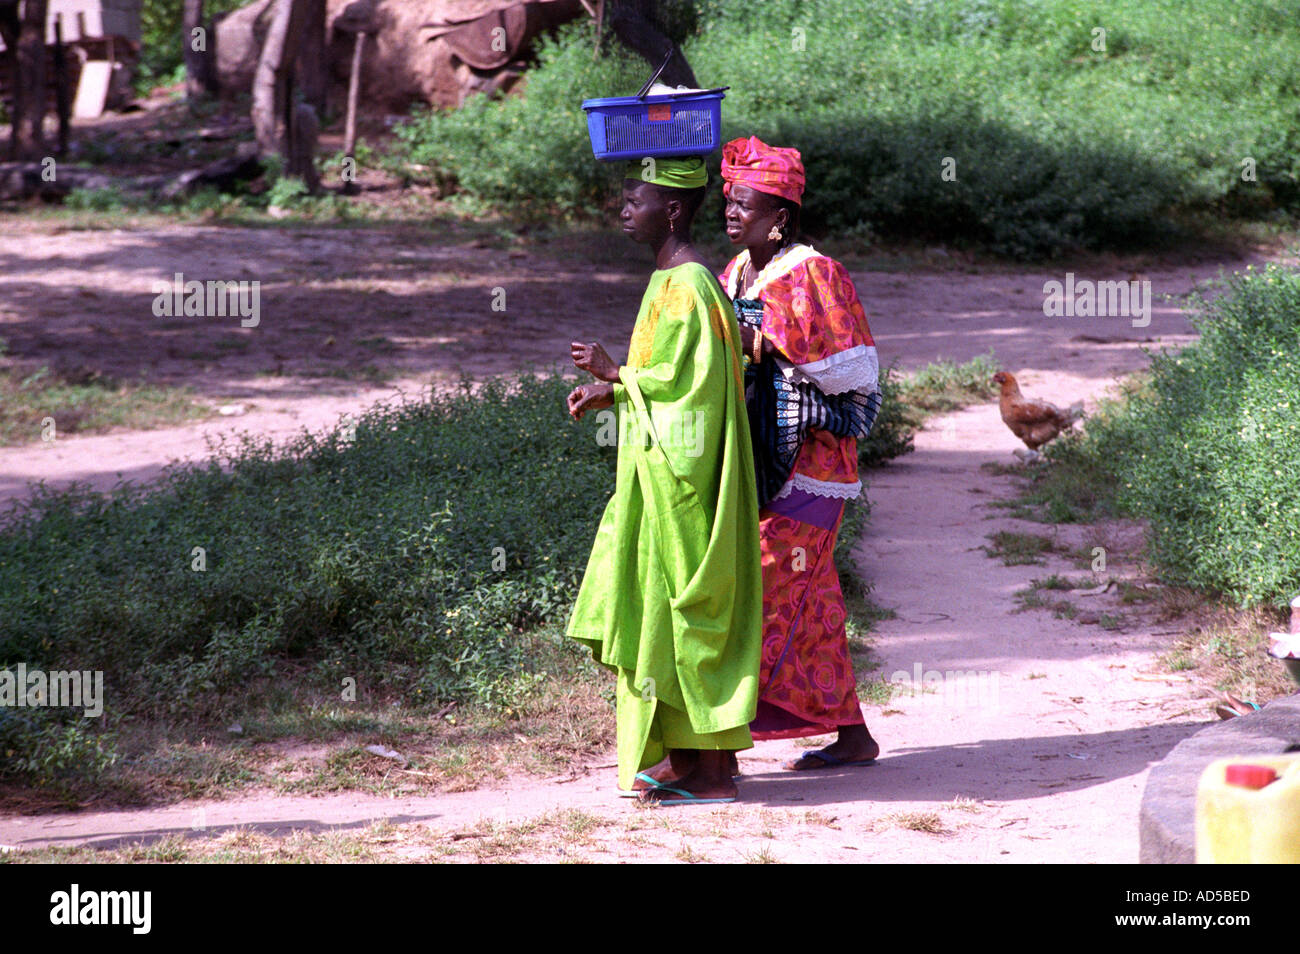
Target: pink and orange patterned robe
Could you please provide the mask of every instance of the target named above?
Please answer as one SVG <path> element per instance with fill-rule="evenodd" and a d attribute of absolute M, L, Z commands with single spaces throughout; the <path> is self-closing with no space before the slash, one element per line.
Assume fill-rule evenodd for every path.
<path fill-rule="evenodd" d="M 838 726 L 863 723 L 847 641 L 845 605 L 833 556 L 844 501 L 859 496 L 857 441 L 813 429 L 803 443 L 787 486 L 759 513 L 764 599 L 764 630 L 758 717 L 751 727 L 755 739 L 800 737 L 835 731 Z M 847 391 L 878 391 L 878 359 L 866 317 L 844 266 L 802 244 L 784 249 L 745 289 L 738 285 L 748 251 L 733 259 L 719 279 L 731 298 L 759 298 L 763 303 L 762 334 L 776 346 L 778 367 L 792 381 L 810 380 L 829 396 Z"/>

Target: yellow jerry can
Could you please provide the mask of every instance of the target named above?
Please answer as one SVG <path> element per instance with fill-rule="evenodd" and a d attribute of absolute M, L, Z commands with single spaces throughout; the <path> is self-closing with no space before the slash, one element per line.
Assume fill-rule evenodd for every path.
<path fill-rule="evenodd" d="M 1196 863 L 1300 863 L 1300 754 L 1272 756 L 1248 756 L 1217 760 L 1207 767 L 1199 781 L 1196 805 Z"/>

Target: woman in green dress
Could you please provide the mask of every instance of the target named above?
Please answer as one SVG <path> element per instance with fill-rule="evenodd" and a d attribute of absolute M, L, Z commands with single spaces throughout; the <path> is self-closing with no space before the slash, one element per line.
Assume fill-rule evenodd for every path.
<path fill-rule="evenodd" d="M 639 790 L 643 800 L 667 804 L 732 802 L 738 794 L 731 773 L 734 752 L 753 746 L 748 726 L 756 713 L 762 625 L 762 593 L 755 480 L 744 398 L 739 331 L 730 302 L 689 240 L 692 219 L 702 200 L 707 177 L 702 160 L 694 157 L 633 165 L 623 183 L 623 233 L 654 250 L 656 267 L 640 307 L 625 366 L 618 366 L 597 342 L 571 344 L 573 363 L 597 380 L 575 388 L 568 397 L 568 411 L 577 420 L 590 410 L 616 407 L 619 421 L 616 487 L 603 515 L 569 627 L 569 635 L 591 648 L 595 659 L 616 672 L 619 780 L 622 790 Z"/>

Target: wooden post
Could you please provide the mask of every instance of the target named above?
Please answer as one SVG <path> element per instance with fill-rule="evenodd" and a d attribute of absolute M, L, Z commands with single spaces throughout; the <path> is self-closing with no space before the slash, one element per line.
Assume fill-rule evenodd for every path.
<path fill-rule="evenodd" d="M 363 62 L 364 45 L 368 34 L 364 30 L 354 34 L 354 46 L 349 83 L 343 147 L 345 161 L 344 179 L 341 190 L 344 195 L 356 195 L 360 190 L 355 180 L 356 172 L 355 157 L 356 117 Z"/>
<path fill-rule="evenodd" d="M 356 116 L 363 59 L 364 45 L 368 34 L 363 31 L 355 34 L 354 46 L 349 83 L 343 152 L 348 157 L 354 157 Z"/>

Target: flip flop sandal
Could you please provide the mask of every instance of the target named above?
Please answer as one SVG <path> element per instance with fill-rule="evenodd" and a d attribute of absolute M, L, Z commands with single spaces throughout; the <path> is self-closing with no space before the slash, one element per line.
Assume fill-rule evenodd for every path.
<path fill-rule="evenodd" d="M 737 800 L 735 796 L 720 798 L 702 798 L 688 791 L 659 783 L 654 790 L 658 791 L 667 792 L 683 797 L 669 800 L 656 800 L 650 803 L 659 806 L 668 806 L 690 804 L 700 805 L 733 803 Z"/>
<path fill-rule="evenodd" d="M 1260 711 L 1260 707 L 1256 704 L 1252 702 L 1244 702 L 1245 706 L 1251 707 L 1245 710 L 1238 708 L 1234 705 L 1228 704 L 1221 704 L 1216 706 L 1214 710 L 1221 720 L 1226 720 Z"/>
<path fill-rule="evenodd" d="M 658 788 L 663 787 L 660 782 L 647 774 L 639 771 L 634 777 L 634 779 L 648 783 L 651 788 Z M 618 796 L 622 798 L 638 798 L 646 789 L 638 790 L 634 789 L 630 790 L 617 789 Z"/>
<path fill-rule="evenodd" d="M 845 761 L 832 756 L 820 750 L 805 750 L 796 762 L 809 757 L 820 760 L 824 765 L 802 769 L 798 769 L 794 771 L 807 771 L 830 767 L 860 767 L 876 765 L 877 759 L 854 761 Z"/>

